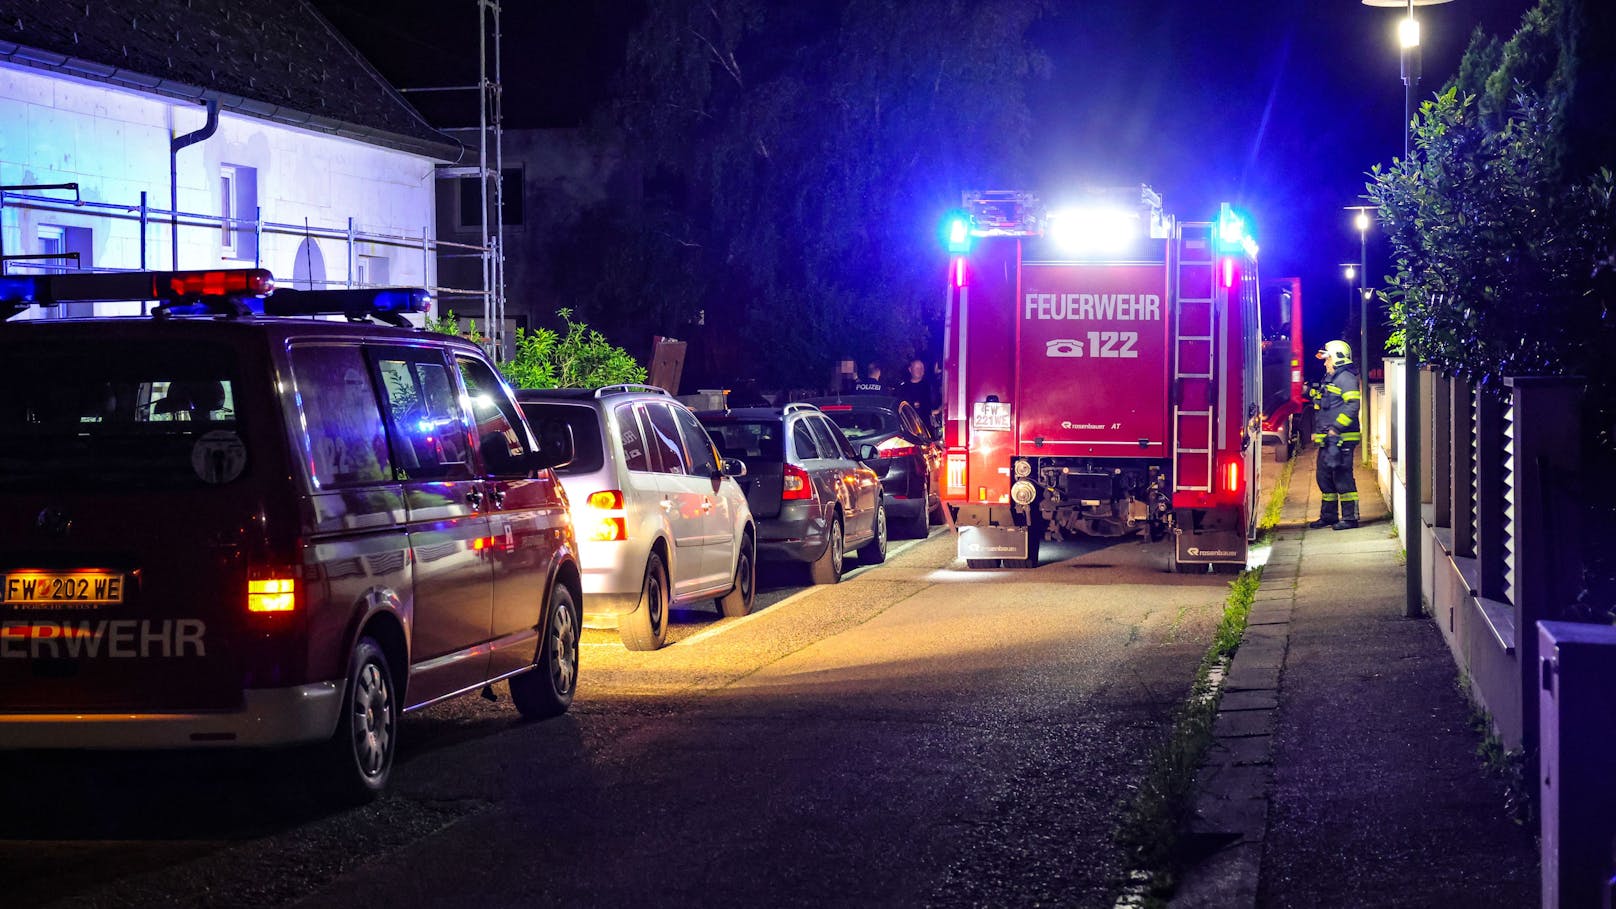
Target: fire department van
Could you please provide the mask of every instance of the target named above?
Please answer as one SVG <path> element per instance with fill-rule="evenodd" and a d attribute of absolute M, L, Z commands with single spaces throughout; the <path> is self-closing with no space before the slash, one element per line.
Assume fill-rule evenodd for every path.
<path fill-rule="evenodd" d="M 1243 566 L 1255 531 L 1262 402 L 1256 249 L 1242 215 L 1227 206 L 1207 221 L 1177 221 L 1148 186 L 1089 194 L 1069 208 L 1051 208 L 1022 191 L 966 193 L 963 210 L 946 222 L 949 266 L 944 366 L 945 498 L 958 529 L 959 554 L 971 568 L 1035 566 L 1041 540 L 1077 535 L 1109 537 L 1140 532 L 1172 538 L 1171 567 L 1210 565 Z"/>
<path fill-rule="evenodd" d="M 581 595 L 566 495 L 550 468 L 571 457 L 566 441 L 541 449 L 496 370 L 478 347 L 456 338 L 409 329 L 402 314 L 425 309 L 422 290 L 277 291 L 267 270 L 0 277 L 0 553 L 0 748 L 155 748 L 314 745 L 338 794 L 364 799 L 386 785 L 403 712 L 508 678 L 513 702 L 525 717 L 547 717 L 566 711 L 576 689 Z M 108 318 L 52 318 L 62 304 L 90 301 L 135 314 Z M 348 321 L 289 317 L 335 313 Z"/>

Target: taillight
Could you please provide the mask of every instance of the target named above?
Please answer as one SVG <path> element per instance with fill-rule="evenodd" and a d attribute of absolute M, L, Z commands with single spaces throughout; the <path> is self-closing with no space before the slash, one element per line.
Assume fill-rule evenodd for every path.
<path fill-rule="evenodd" d="M 622 541 L 627 539 L 623 492 L 614 489 L 593 492 L 586 497 L 584 513 L 578 523 L 580 532 L 586 535 L 586 539 L 593 541 Z"/>
<path fill-rule="evenodd" d="M 782 495 L 782 501 L 803 500 L 811 500 L 813 496 L 813 490 L 810 478 L 806 470 L 797 465 L 788 463 L 783 466 Z"/>
<path fill-rule="evenodd" d="M 247 582 L 247 608 L 249 612 L 260 613 L 290 612 L 296 609 L 298 569 L 287 566 L 276 568 L 255 570 Z"/>
<path fill-rule="evenodd" d="M 1218 473 L 1219 492 L 1228 497 L 1237 498 L 1243 490 L 1242 473 L 1242 463 L 1239 455 L 1225 455 L 1219 464 Z"/>
<path fill-rule="evenodd" d="M 892 437 L 876 445 L 877 454 L 878 458 L 899 458 L 910 457 L 916 453 L 917 447 L 900 437 Z"/>
<path fill-rule="evenodd" d="M 966 491 L 967 456 L 962 453 L 949 453 L 946 458 L 946 475 L 945 484 L 949 494 L 964 496 Z"/>

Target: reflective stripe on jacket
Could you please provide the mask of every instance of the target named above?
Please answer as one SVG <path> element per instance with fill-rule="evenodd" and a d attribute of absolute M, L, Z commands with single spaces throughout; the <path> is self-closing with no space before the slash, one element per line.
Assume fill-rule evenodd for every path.
<path fill-rule="evenodd" d="M 1322 443 L 1330 428 L 1337 430 L 1343 443 L 1353 444 L 1362 440 L 1358 419 L 1362 394 L 1356 366 L 1350 362 L 1338 365 L 1335 371 L 1326 381 L 1321 393 L 1315 396 L 1317 411 L 1314 440 Z"/>

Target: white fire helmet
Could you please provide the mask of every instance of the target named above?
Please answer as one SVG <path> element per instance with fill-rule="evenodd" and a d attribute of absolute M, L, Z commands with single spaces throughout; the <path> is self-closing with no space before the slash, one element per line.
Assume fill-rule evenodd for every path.
<path fill-rule="evenodd" d="M 1326 361 L 1335 365 L 1351 362 L 1351 348 L 1349 344 L 1340 340 L 1330 340 L 1316 354 L 1316 358 Z"/>

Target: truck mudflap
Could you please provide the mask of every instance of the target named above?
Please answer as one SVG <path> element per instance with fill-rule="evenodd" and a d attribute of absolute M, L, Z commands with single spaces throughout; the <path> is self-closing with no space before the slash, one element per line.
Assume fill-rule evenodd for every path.
<path fill-rule="evenodd" d="M 1239 509 L 1178 509 L 1175 514 L 1174 551 L 1174 565 L 1237 565 L 1244 568 L 1248 559 L 1248 541 Z"/>
<path fill-rule="evenodd" d="M 984 525 L 980 526 L 962 525 L 958 527 L 957 547 L 959 559 L 973 560 L 1027 559 L 1029 546 L 1028 529 L 1024 526 Z"/>

